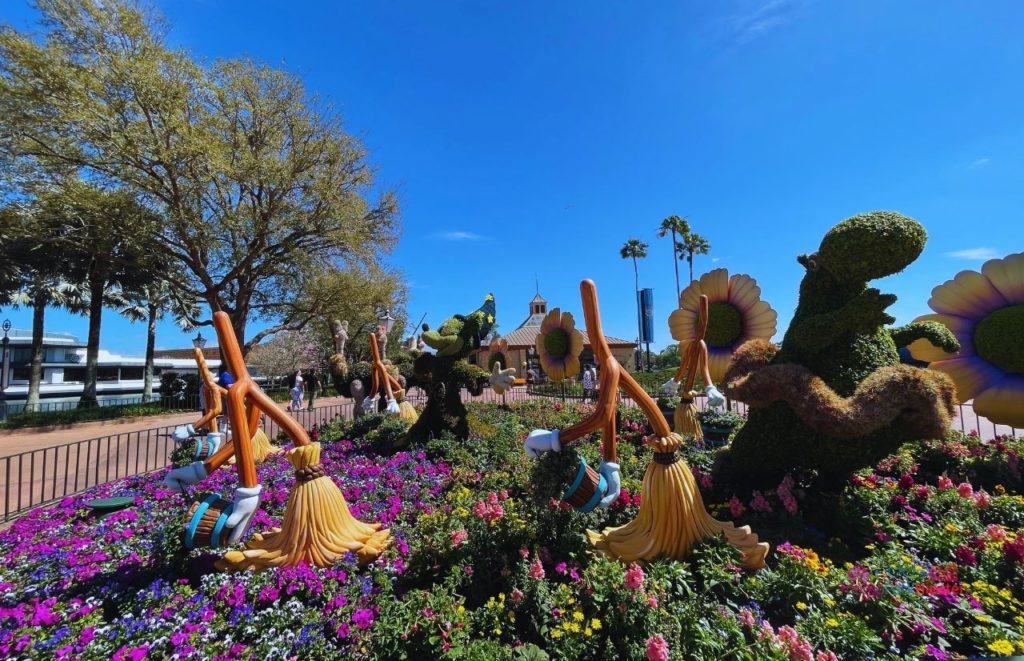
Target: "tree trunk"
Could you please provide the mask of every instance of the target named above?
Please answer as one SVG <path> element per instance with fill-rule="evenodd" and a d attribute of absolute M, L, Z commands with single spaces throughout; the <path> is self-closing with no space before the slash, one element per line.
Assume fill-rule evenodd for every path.
<path fill-rule="evenodd" d="M 86 372 L 85 383 L 79 404 L 79 408 L 97 405 L 97 373 L 102 311 L 103 311 L 103 298 L 105 286 L 105 278 L 94 275 L 89 282 L 90 293 L 88 337 L 87 341 Z"/>
<path fill-rule="evenodd" d="M 159 306 L 151 299 L 148 303 L 148 316 L 147 339 L 144 372 L 144 386 L 142 398 L 142 403 L 149 403 L 152 398 L 152 393 L 154 369 L 154 359 L 155 337 L 156 321 L 159 310 Z"/>
<path fill-rule="evenodd" d="M 636 257 L 633 258 L 635 278 L 635 294 L 637 309 L 638 331 L 638 343 L 637 347 L 640 348 L 642 340 L 642 320 L 639 293 L 639 288 L 638 271 Z M 641 358 L 641 370 L 642 368 L 642 356 Z"/>
<path fill-rule="evenodd" d="M 675 272 L 675 281 L 677 293 L 676 301 L 678 305 L 680 294 L 680 288 L 678 266 L 678 254 L 675 231 L 673 228 L 672 233 L 673 261 Z"/>
<path fill-rule="evenodd" d="M 33 324 L 32 329 L 30 375 L 28 391 L 25 406 L 25 411 L 34 411 L 38 409 L 40 397 L 40 386 L 43 374 L 42 364 L 44 355 L 43 348 L 44 320 L 48 298 L 41 288 L 35 295 L 33 301 Z"/>
<path fill-rule="evenodd" d="M 690 253 L 688 257 L 689 268 L 690 282 L 692 283 L 694 279 L 693 274 L 693 253 Z"/>

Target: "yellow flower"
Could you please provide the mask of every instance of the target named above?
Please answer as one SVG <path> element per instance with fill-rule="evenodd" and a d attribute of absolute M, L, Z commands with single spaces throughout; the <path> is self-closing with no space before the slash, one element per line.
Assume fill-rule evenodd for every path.
<path fill-rule="evenodd" d="M 589 627 L 584 630 L 584 636 L 589 637 L 593 635 L 593 630 Z"/>
<path fill-rule="evenodd" d="M 560 638 L 563 634 L 563 632 L 559 629 L 555 629 L 550 631 L 550 634 L 552 638 Z"/>
<path fill-rule="evenodd" d="M 497 627 L 493 630 L 496 635 L 498 635 L 502 634 L 502 629 L 501 629 Z"/>
<path fill-rule="evenodd" d="M 839 626 L 839 623 L 837 619 L 833 618 L 828 618 L 826 621 L 826 625 L 830 627 L 834 628 Z"/>
<path fill-rule="evenodd" d="M 599 619 L 595 618 L 593 618 L 590 623 L 590 627 L 595 630 L 599 630 L 603 627 Z"/>
<path fill-rule="evenodd" d="M 1014 646 L 1009 640 L 1001 639 L 990 643 L 987 647 L 987 649 L 1001 656 L 1009 656 L 1014 654 L 1015 650 Z"/>
<path fill-rule="evenodd" d="M 584 619 L 584 614 L 580 611 L 574 611 L 572 614 L 573 619 L 581 623 Z"/>
<path fill-rule="evenodd" d="M 542 368 L 549 378 L 558 384 L 565 379 L 579 374 L 580 370 L 579 357 L 585 347 L 582 333 L 575 329 L 572 313 L 563 313 L 556 307 L 551 310 L 542 321 L 539 334 L 536 339 L 536 348 Z"/>
<path fill-rule="evenodd" d="M 808 608 L 807 604 L 801 601 L 800 601 L 795 604 L 796 609 L 801 610 L 799 611 L 804 611 Z"/>
<path fill-rule="evenodd" d="M 830 607 L 834 605 L 835 603 L 834 599 L 830 598 L 831 597 L 826 597 L 824 600 L 825 605 Z"/>
<path fill-rule="evenodd" d="M 465 612 L 465 608 L 461 603 L 457 608 L 457 612 L 458 614 L 462 614 Z"/>
<path fill-rule="evenodd" d="M 747 275 L 735 274 L 730 277 L 726 269 L 715 269 L 701 276 L 682 291 L 679 297 L 679 308 L 671 313 L 669 320 L 670 333 L 674 339 L 680 342 L 680 355 L 684 355 L 688 346 L 696 339 L 701 295 L 707 295 L 709 300 L 709 317 L 705 340 L 708 351 L 708 366 L 712 380 L 718 383 L 723 377 L 734 350 L 750 339 L 770 339 L 776 332 L 777 313 L 765 302 L 760 299 L 761 292 L 754 279 Z"/>

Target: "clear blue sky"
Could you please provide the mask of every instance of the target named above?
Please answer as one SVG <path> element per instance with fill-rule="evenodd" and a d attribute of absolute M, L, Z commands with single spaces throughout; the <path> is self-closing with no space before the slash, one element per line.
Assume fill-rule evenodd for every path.
<path fill-rule="evenodd" d="M 405 234 L 389 262 L 405 270 L 411 283 L 410 317 L 437 324 L 452 313 L 474 310 L 489 290 L 496 295 L 500 330 L 510 331 L 525 317 L 536 274 L 548 302 L 579 313 L 578 282 L 586 276 L 597 281 L 607 333 L 628 338 L 636 336 L 632 266 L 618 257 L 619 246 L 631 236 L 651 243 L 650 256 L 640 264 L 641 285 L 655 288 L 657 346 L 669 340 L 665 318 L 675 307 L 670 243 L 654 234 L 665 215 L 684 215 L 711 241 L 711 255 L 696 260 L 697 273 L 718 266 L 753 275 L 780 316 L 780 336 L 791 316 L 802 271 L 794 256 L 814 250 L 830 225 L 858 212 L 891 208 L 921 220 L 931 235 L 924 255 L 905 272 L 878 284 L 900 298 L 891 310 L 901 323 L 926 312 L 930 290 L 962 269 L 980 267 L 980 255 L 1001 256 L 1024 249 L 1024 7 L 1017 1 L 987 2 L 733 0 L 726 2 L 394 2 L 155 0 L 173 26 L 168 39 L 205 59 L 252 56 L 302 75 L 309 88 L 340 105 L 350 131 L 363 137 L 382 182 L 400 189 Z M 141 355 L 146 330 L 109 314 L 104 319 L 103 347 Z M 0 19 L 23 28 L 33 16 L 24 0 L 7 0 L 0 9 Z M 53 311 L 47 329 L 85 334 L 86 320 Z M 160 347 L 188 346 L 188 338 L 166 323 L 157 338 Z M 30 327 L 28 312 L 3 310 L 18 327 Z"/>

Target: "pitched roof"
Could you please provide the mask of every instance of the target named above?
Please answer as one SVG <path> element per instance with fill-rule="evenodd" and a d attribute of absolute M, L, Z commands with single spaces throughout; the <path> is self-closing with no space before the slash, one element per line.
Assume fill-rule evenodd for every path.
<path fill-rule="evenodd" d="M 528 325 L 525 323 L 512 332 L 502 336 L 507 342 L 510 349 L 524 348 L 536 345 L 536 338 L 540 331 L 540 324 Z M 606 336 L 606 340 L 610 346 L 621 346 L 634 347 L 636 343 L 614 337 Z M 591 345 L 586 330 L 582 329 L 578 329 L 583 335 L 585 347 Z"/>
<path fill-rule="evenodd" d="M 183 359 L 193 359 L 193 348 L 185 349 L 170 349 L 154 350 L 154 358 L 160 358 Z M 220 354 L 219 347 L 215 346 L 208 346 L 203 348 L 204 357 L 208 360 L 220 360 Z"/>

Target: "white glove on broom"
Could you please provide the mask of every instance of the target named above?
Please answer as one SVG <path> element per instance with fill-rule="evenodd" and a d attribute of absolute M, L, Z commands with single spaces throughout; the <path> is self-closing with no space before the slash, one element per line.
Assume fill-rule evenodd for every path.
<path fill-rule="evenodd" d="M 387 405 L 386 409 L 387 413 L 391 415 L 396 416 L 400 414 L 400 407 L 398 403 L 395 399 L 392 398 L 387 400 Z"/>
<path fill-rule="evenodd" d="M 197 461 L 185 466 L 169 471 L 163 480 L 163 483 L 170 488 L 183 492 L 185 487 L 199 482 L 207 477 L 207 473 L 203 462 Z"/>
<path fill-rule="evenodd" d="M 717 408 L 725 405 L 726 399 L 722 393 L 713 385 L 709 385 L 704 389 L 708 399 L 708 405 L 714 408 Z"/>
<path fill-rule="evenodd" d="M 227 540 L 231 544 L 237 543 L 241 539 L 248 527 L 252 517 L 259 505 L 259 498 L 262 487 L 258 485 L 253 487 L 242 487 L 236 488 L 233 503 L 232 513 L 224 524 L 231 530 Z"/>
<path fill-rule="evenodd" d="M 182 443 L 188 440 L 194 432 L 192 425 L 184 425 L 176 428 L 171 435 L 174 442 L 178 444 Z"/>
<path fill-rule="evenodd" d="M 669 379 L 663 384 L 661 389 L 663 394 L 668 395 L 673 395 L 677 393 L 679 384 L 673 379 Z"/>
<path fill-rule="evenodd" d="M 608 507 L 616 501 L 620 494 L 621 488 L 621 481 L 620 468 L 618 464 L 614 462 L 606 462 L 602 461 L 598 473 L 605 478 L 607 486 L 606 494 L 599 503 L 599 507 L 604 508 Z"/>
<path fill-rule="evenodd" d="M 559 433 L 558 429 L 550 431 L 539 429 L 530 432 L 524 443 L 524 450 L 529 457 L 536 458 L 547 451 L 560 452 L 560 444 L 558 439 Z"/>

